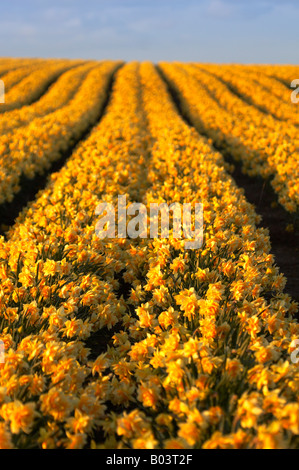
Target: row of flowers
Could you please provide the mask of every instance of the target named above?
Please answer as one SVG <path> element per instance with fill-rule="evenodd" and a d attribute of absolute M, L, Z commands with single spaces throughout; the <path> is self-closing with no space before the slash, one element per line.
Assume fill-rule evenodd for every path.
<path fill-rule="evenodd" d="M 98 65 L 90 71 L 77 89 L 72 99 L 63 106 L 43 116 L 34 118 L 28 125 L 17 128 L 0 137 L 0 204 L 12 201 L 15 195 L 20 189 L 21 178 L 24 176 L 31 179 L 37 174 L 45 172 L 50 166 L 52 162 L 58 160 L 69 147 L 95 122 L 106 99 L 106 93 L 111 77 L 119 63 L 111 61 L 107 61 Z M 71 92 L 64 95 L 67 100 L 74 91 L 71 81 L 68 88 Z M 53 94 L 56 95 L 56 88 Z"/>
<path fill-rule="evenodd" d="M 62 74 L 39 100 L 31 104 L 25 105 L 18 109 L 7 111 L 1 116 L 0 125 L 0 131 L 1 135 L 9 132 L 13 132 L 17 127 L 28 125 L 35 118 L 44 116 L 66 105 L 79 89 L 88 72 L 98 64 L 97 62 L 89 62 L 82 65 L 78 65 L 63 73 Z"/>
<path fill-rule="evenodd" d="M 82 63 L 82 61 L 76 61 L 64 60 L 50 60 L 45 62 L 37 63 L 33 62 L 27 66 L 13 70 L 1 78 L 6 86 L 5 104 L 1 104 L 0 112 L 3 113 L 7 111 L 21 107 L 38 99 L 43 92 L 51 82 L 55 80 L 62 73 L 73 66 Z"/>
<path fill-rule="evenodd" d="M 2 79 L 4 75 L 5 75 L 14 71 L 18 69 L 28 67 L 26 66 L 31 66 L 31 67 L 37 64 L 45 63 L 45 59 L 27 59 L 5 58 L 1 58 L 0 61 L 0 74 Z M 24 77 L 26 73 L 27 72 L 25 72 Z"/>
<path fill-rule="evenodd" d="M 242 163 L 244 171 L 253 176 L 258 175 L 271 180 L 272 185 L 278 196 L 279 201 L 290 213 L 297 213 L 299 205 L 299 171 L 297 127 L 287 122 L 280 121 L 268 115 L 249 105 L 229 90 L 223 82 L 210 74 L 200 70 L 197 66 L 161 63 L 161 68 L 176 91 L 181 102 L 184 112 L 200 132 L 203 132 L 211 138 L 215 145 Z"/>
<path fill-rule="evenodd" d="M 127 322 L 129 310 L 120 291 L 119 273 L 125 269 L 129 259 L 132 272 L 138 272 L 138 265 L 143 262 L 142 250 L 133 249 L 127 240 L 104 244 L 95 235 L 95 209 L 100 200 L 125 192 L 131 193 L 133 200 L 137 198 L 144 179 L 149 141 L 139 96 L 140 88 L 137 78 L 137 64 L 130 64 L 118 72 L 108 111 L 99 126 L 95 128 L 88 139 L 79 146 L 64 168 L 52 177 L 52 182 L 31 207 L 20 216 L 7 241 L 1 241 L 1 338 L 5 344 L 5 362 L 0 373 L 0 414 L 2 418 L 0 434 L 0 447 L 39 446 L 43 448 L 60 447 L 72 448 L 84 446 L 105 417 L 106 403 L 112 402 L 116 407 L 126 400 L 131 387 L 121 382 L 115 373 L 112 377 L 105 372 L 107 359 L 102 356 L 97 357 L 96 351 L 106 350 L 107 333 L 120 321 Z M 88 341 L 93 345 L 92 352 L 88 346 Z"/>
<path fill-rule="evenodd" d="M 24 79 L 29 76 L 29 74 L 45 65 L 45 60 L 34 60 L 30 59 L 26 61 L 17 60 L 6 62 L 1 61 L 0 66 L 0 77 L 5 85 L 5 89 L 6 93 L 14 86 L 16 85 Z"/>
<path fill-rule="evenodd" d="M 180 240 L 156 240 L 147 246 L 148 269 L 146 275 L 147 281 L 137 285 L 131 296 L 137 315 L 137 323 L 133 321 L 125 340 L 130 342 L 129 360 L 124 357 L 127 369 L 123 373 L 130 384 L 134 380 L 138 399 L 147 411 L 141 422 L 136 409 L 119 421 L 124 442 L 126 446 L 195 447 L 285 447 L 295 445 L 294 437 L 299 434 L 299 407 L 296 389 L 298 385 L 298 367 L 288 361 L 291 342 L 298 333 L 299 326 L 290 316 L 297 309 L 282 292 L 284 281 L 269 254 L 269 240 L 266 233 L 255 226 L 256 215 L 225 170 L 224 162 L 220 154 L 215 153 L 207 142 L 185 124 L 178 115 L 160 78 L 151 64 L 141 65 L 142 93 L 150 132 L 155 141 L 149 166 L 148 179 L 151 185 L 144 199 L 148 204 L 152 201 L 166 202 L 203 201 L 205 245 L 202 250 L 186 251 Z M 279 382 L 285 367 L 293 379 Z M 270 324 L 279 319 L 283 321 L 273 328 Z M 285 424 L 284 412 L 288 414 L 289 425 Z M 283 398 L 280 406 L 274 397 Z M 273 406 L 269 414 L 268 398 Z M 139 435 L 143 426 L 144 436 Z"/>
<path fill-rule="evenodd" d="M 273 115 L 276 119 L 289 121 L 290 126 L 291 124 L 299 125 L 299 118 L 297 108 L 291 100 L 291 94 L 293 90 L 290 86 L 293 79 L 299 78 L 299 71 L 294 75 L 292 80 L 288 83 L 288 87 L 286 86 L 276 78 L 266 75 L 262 68 L 247 66 L 227 66 L 223 65 L 219 66 L 213 65 L 200 65 L 199 67 L 203 70 L 211 73 L 216 76 L 222 81 L 230 87 L 238 94 L 250 104 L 254 105 L 263 112 Z"/>
<path fill-rule="evenodd" d="M 290 83 L 295 79 L 299 77 L 298 72 L 299 74 L 299 67 L 295 65 L 258 65 L 260 66 L 254 65 L 250 65 L 253 70 L 261 69 L 263 73 L 270 77 L 274 77 L 286 86 L 290 88 Z"/>
<path fill-rule="evenodd" d="M 299 325 L 292 317 L 297 307 L 283 291 L 285 280 L 273 262 L 267 230 L 255 228 L 259 218 L 227 172 L 223 157 L 179 117 L 163 82 L 152 64 L 129 63 L 117 72 L 112 95 L 105 116 L 86 141 L 78 147 L 61 171 L 53 175 L 50 184 L 19 217 L 16 224 L 0 242 L 0 338 L 5 344 L 5 363 L 0 365 L 0 447 L 80 448 L 86 446 L 101 448 L 287 448 L 298 446 L 299 420 L 298 386 L 299 382 L 299 366 L 290 362 L 291 342 L 299 336 Z M 126 194 L 128 203 L 138 201 L 148 206 L 152 202 L 202 202 L 204 206 L 204 246 L 199 250 L 184 250 L 184 239 L 99 239 L 96 234 L 96 206 L 103 201 L 117 204 L 118 194 Z"/>

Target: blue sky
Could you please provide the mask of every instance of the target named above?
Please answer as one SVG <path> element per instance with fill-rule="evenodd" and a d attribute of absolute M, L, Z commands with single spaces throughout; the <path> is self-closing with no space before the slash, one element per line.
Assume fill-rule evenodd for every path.
<path fill-rule="evenodd" d="M 107 0 L 0 0 L 0 56 L 27 57 L 58 57 L 96 59 L 150 60 L 156 62 L 163 60 L 196 61 L 225 63 L 229 62 L 250 63 L 299 63 L 299 0 Z"/>

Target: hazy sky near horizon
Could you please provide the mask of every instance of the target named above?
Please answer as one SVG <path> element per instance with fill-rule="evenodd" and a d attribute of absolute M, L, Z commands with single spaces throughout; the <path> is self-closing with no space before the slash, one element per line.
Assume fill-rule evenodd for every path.
<path fill-rule="evenodd" d="M 0 56 L 27 57 L 56 57 L 97 59 L 150 60 L 156 62 L 163 60 L 198 61 L 205 62 L 274 63 L 299 63 L 298 40 L 299 0 L 125 0 L 0 0 Z"/>

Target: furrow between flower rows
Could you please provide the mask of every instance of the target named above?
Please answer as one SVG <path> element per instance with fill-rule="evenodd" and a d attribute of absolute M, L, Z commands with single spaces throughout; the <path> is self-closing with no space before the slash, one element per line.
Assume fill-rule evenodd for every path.
<path fill-rule="evenodd" d="M 45 173 L 55 161 L 59 160 L 63 154 L 77 142 L 88 128 L 95 123 L 106 97 L 108 85 L 115 70 L 120 66 L 119 62 L 108 61 L 99 65 L 90 71 L 73 97 L 66 105 L 44 116 L 35 118 L 31 123 L 1 137 L 0 142 L 0 204 L 12 201 L 15 194 L 21 190 L 21 177 L 33 179 L 35 175 Z"/>
<path fill-rule="evenodd" d="M 297 127 L 284 122 L 275 120 L 272 116 L 263 114 L 252 106 L 247 105 L 231 92 L 227 88 L 221 81 L 202 72 L 192 65 L 179 66 L 162 62 L 161 68 L 168 80 L 170 85 L 175 89 L 184 111 L 193 124 L 199 131 L 209 136 L 216 145 L 242 163 L 243 169 L 251 176 L 261 176 L 266 179 L 270 179 L 272 185 L 278 196 L 279 202 L 284 206 L 286 210 L 297 215 L 299 203 L 299 171 Z"/>

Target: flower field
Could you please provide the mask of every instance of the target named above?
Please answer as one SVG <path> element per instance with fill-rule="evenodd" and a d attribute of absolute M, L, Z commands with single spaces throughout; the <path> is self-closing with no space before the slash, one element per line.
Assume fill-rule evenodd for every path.
<path fill-rule="evenodd" d="M 251 178 L 264 180 L 273 188 L 274 202 L 289 216 L 294 236 L 298 235 L 299 195 L 298 106 L 290 101 L 290 81 L 299 77 L 299 66 L 222 66 L 198 64 L 136 62 L 0 59 L 0 79 L 5 83 L 5 103 L 0 105 L 0 208 L 12 207 L 17 197 L 25 198 L 28 184 L 36 185 L 39 191 L 8 226 L 0 220 L 0 339 L 5 347 L 4 359 L 0 365 L 0 449 L 16 448 L 69 449 L 299 449 L 299 361 L 292 360 L 299 337 L 298 304 L 285 289 L 286 279 L 275 262 L 268 228 L 260 227 L 261 217 L 230 174 L 234 160 Z M 126 195 L 128 203 L 143 203 L 148 209 L 151 203 L 203 203 L 203 247 L 186 251 L 183 238 L 98 238 L 96 207 L 103 201 L 117 206 L 118 195 Z M 36 182 L 45 175 L 49 177 L 42 189 Z M 57 162 L 62 168 L 53 171 Z"/>

